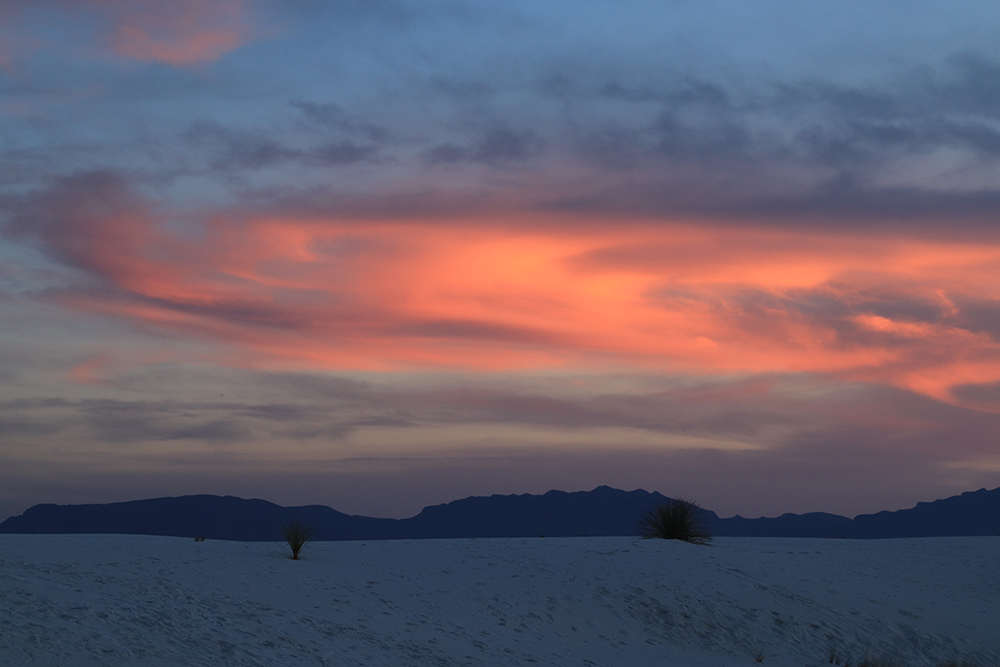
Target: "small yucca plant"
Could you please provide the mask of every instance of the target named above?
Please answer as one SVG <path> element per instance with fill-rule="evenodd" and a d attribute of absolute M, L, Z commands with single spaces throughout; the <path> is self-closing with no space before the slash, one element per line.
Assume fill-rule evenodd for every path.
<path fill-rule="evenodd" d="M 903 667 L 902 663 L 896 660 L 889 658 L 882 658 L 866 656 L 857 663 L 857 667 Z"/>
<path fill-rule="evenodd" d="M 299 554 L 304 545 L 312 538 L 316 531 L 312 528 L 308 527 L 296 520 L 292 520 L 282 526 L 282 534 L 289 546 L 291 551 L 291 558 L 295 560 L 299 560 Z"/>
<path fill-rule="evenodd" d="M 640 535 L 644 538 L 675 539 L 697 544 L 708 544 L 712 538 L 708 525 L 708 514 L 694 502 L 682 499 L 674 499 L 655 506 L 644 515 L 640 521 Z"/>

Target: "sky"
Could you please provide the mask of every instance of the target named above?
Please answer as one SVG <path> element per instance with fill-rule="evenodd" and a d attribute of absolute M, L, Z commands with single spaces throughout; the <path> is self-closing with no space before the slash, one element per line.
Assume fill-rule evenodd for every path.
<path fill-rule="evenodd" d="M 602 484 L 689 498 L 725 516 L 825 511 L 852 516 L 1000 485 L 1000 12 L 992 1 L 865 1 L 582 0 L 216 0 L 0 0 L 0 516 L 14 515 L 37 503 L 89 503 L 199 493 L 260 497 L 282 504 L 325 504 L 348 513 L 397 517 L 468 495 L 588 490 Z"/>

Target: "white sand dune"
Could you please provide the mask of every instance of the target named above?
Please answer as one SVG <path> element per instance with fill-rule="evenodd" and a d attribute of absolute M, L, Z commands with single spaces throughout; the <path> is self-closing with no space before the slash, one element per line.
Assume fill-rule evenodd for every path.
<path fill-rule="evenodd" d="M 282 557 L 279 545 L 136 536 L 0 535 L 0 664 L 6 666 L 159 665 L 387 665 L 721 666 L 762 664 L 780 666 L 828 665 L 831 648 L 850 660 L 890 657 L 908 665 L 935 665 L 948 659 L 993 667 L 1000 664 L 1000 538 L 949 538 L 864 541 L 796 539 L 722 538 L 709 547 L 634 538 L 487 539 L 313 543 L 298 562 Z"/>

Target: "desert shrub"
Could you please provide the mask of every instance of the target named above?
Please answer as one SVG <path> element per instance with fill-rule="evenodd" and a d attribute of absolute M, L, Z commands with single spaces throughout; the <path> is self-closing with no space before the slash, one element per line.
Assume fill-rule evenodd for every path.
<path fill-rule="evenodd" d="M 306 526 L 297 520 L 292 520 L 282 526 L 281 532 L 291 551 L 291 558 L 298 561 L 300 552 L 304 545 L 312 538 L 316 531 L 313 528 Z"/>
<path fill-rule="evenodd" d="M 895 658 L 885 656 L 879 657 L 866 656 L 857 663 L 857 667 L 905 667 L 906 664 Z"/>
<path fill-rule="evenodd" d="M 640 533 L 643 538 L 675 539 L 697 544 L 708 544 L 712 538 L 708 525 L 708 514 L 693 501 L 682 499 L 675 499 L 655 506 L 644 515 L 640 521 Z"/>
<path fill-rule="evenodd" d="M 829 664 L 840 665 L 843 663 L 845 667 L 850 667 L 850 660 L 845 657 L 840 650 L 835 647 L 831 647 L 828 652 L 828 660 Z"/>

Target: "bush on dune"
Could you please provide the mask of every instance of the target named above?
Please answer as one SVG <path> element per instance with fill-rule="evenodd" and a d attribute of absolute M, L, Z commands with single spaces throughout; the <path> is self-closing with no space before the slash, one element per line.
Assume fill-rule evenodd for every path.
<path fill-rule="evenodd" d="M 640 535 L 644 538 L 675 539 L 696 544 L 708 544 L 712 538 L 709 528 L 708 513 L 691 500 L 675 499 L 654 507 L 645 514 L 640 521 Z"/>
<path fill-rule="evenodd" d="M 312 538 L 316 531 L 313 528 L 306 526 L 297 520 L 292 520 L 282 526 L 282 534 L 289 546 L 291 551 L 291 559 L 298 560 L 300 552 L 304 545 Z"/>
<path fill-rule="evenodd" d="M 902 664 L 894 660 L 887 658 L 878 658 L 866 656 L 857 663 L 857 667 L 904 667 Z"/>

